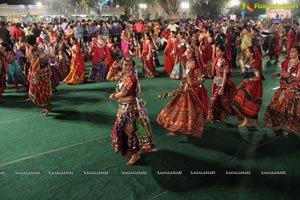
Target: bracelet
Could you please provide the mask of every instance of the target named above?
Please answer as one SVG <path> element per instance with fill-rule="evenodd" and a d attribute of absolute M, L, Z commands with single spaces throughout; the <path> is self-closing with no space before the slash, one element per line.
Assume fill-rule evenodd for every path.
<path fill-rule="evenodd" d="M 296 77 L 296 75 L 291 75 L 290 78 L 291 81 L 295 81 Z"/>

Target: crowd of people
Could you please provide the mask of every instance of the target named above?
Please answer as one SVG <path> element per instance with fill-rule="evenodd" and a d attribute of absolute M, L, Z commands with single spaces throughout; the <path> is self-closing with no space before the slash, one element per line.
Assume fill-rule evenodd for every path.
<path fill-rule="evenodd" d="M 266 24 L 258 20 L 244 22 L 240 20 L 233 21 L 223 20 L 147 21 L 127 21 L 122 23 L 117 21 L 79 21 L 75 22 L 64 20 L 58 24 L 40 24 L 0 23 L 0 92 L 1 98 L 5 99 L 4 93 L 8 84 L 14 85 L 18 93 L 21 84 L 28 92 L 28 99 L 38 106 L 43 106 L 42 113 L 47 114 L 52 111 L 50 99 L 53 91 L 57 90 L 61 81 L 70 85 L 84 84 L 85 82 L 118 81 L 116 91 L 109 96 L 109 100 L 117 100 L 119 106 L 112 136 L 114 150 L 122 155 L 130 158 L 126 165 L 134 165 L 140 158 L 140 149 L 149 152 L 156 150 L 153 140 L 151 127 L 144 101 L 138 97 L 140 92 L 140 87 L 136 65 L 138 60 L 143 70 L 141 76 L 153 79 L 161 74 L 155 69 L 162 64 L 158 59 L 158 51 L 164 51 L 164 61 L 163 65 L 164 71 L 171 79 L 181 80 L 179 89 L 159 96 L 163 98 L 169 96 L 173 97 L 158 115 L 156 122 L 169 131 L 168 136 L 184 134 L 202 138 L 206 119 L 216 123 L 223 121 L 229 115 L 236 115 L 242 122 L 238 127 L 253 127 L 258 126 L 258 114 L 261 108 L 263 97 L 263 90 L 262 83 L 265 79 L 263 71 L 262 57 L 268 54 L 270 60 L 274 59 L 277 63 L 283 51 L 286 58 L 282 63 L 282 71 L 272 77 L 280 77 L 280 86 L 272 98 L 263 119 L 266 125 L 277 131 L 283 130 L 288 133 L 300 131 L 300 60 L 300 29 L 299 24 L 282 23 L 278 24 Z M 210 99 L 203 84 L 206 79 L 213 79 Z M 242 74 L 244 79 L 237 87 L 231 79 L 235 74 Z M 93 63 L 86 78 L 86 62 Z"/>

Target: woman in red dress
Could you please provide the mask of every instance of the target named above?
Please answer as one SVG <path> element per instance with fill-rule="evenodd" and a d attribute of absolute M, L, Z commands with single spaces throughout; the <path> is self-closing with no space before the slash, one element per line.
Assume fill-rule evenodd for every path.
<path fill-rule="evenodd" d="M 219 122 L 223 120 L 228 115 L 234 114 L 232 109 L 231 105 L 234 96 L 236 92 L 236 87 L 234 83 L 229 78 L 234 75 L 230 64 L 226 57 L 226 50 L 225 46 L 217 46 L 216 53 L 217 57 L 214 58 L 212 65 L 212 70 L 211 74 L 214 78 L 212 88 L 212 94 L 210 100 L 210 106 L 208 119 L 214 122 Z"/>
<path fill-rule="evenodd" d="M 157 118 L 157 122 L 163 127 L 169 131 L 168 136 L 173 136 L 177 134 L 184 134 L 193 136 L 199 138 L 201 138 L 203 134 L 203 131 L 208 110 L 207 105 L 207 92 L 203 85 L 204 80 L 203 77 L 204 76 L 200 67 L 196 60 L 195 56 L 194 49 L 189 47 L 186 51 L 186 55 L 188 60 L 186 64 L 186 72 L 187 78 L 181 82 L 180 89 L 173 93 L 175 94 L 170 93 L 169 96 L 176 95 L 163 109 L 160 113 Z"/>
<path fill-rule="evenodd" d="M 294 28 L 291 28 L 288 34 L 288 36 L 286 46 L 286 56 L 287 58 L 290 54 L 289 52 L 291 48 L 292 47 L 297 45 L 297 39 L 296 35 L 297 36 L 296 32 Z"/>
<path fill-rule="evenodd" d="M 107 70 L 106 61 L 110 56 L 110 52 L 103 39 L 99 39 L 93 44 L 92 53 L 92 64 L 89 75 L 89 81 L 94 82 L 99 82 L 105 79 L 107 74 Z"/>
<path fill-rule="evenodd" d="M 143 66 L 144 66 L 142 75 L 149 78 L 153 78 L 157 76 L 159 74 L 156 70 L 154 65 L 153 52 L 152 54 L 153 44 L 151 38 L 152 37 L 148 34 L 150 33 L 145 33 L 144 36 L 144 41 L 142 47 L 142 58 Z"/>
<path fill-rule="evenodd" d="M 186 57 L 184 53 L 185 53 L 186 49 L 186 45 L 188 44 L 185 38 L 184 39 L 184 34 L 183 32 L 179 32 L 177 36 L 178 36 L 178 39 L 176 43 L 177 44 L 175 48 L 175 65 L 170 75 L 170 78 L 175 79 L 182 79 L 185 77 L 186 73 L 185 74 Z"/>
<path fill-rule="evenodd" d="M 245 67 L 244 80 L 240 84 L 237 89 L 238 89 L 236 94 L 234 97 L 232 105 L 233 109 L 237 112 L 238 115 L 244 119 L 243 123 L 238 126 L 240 128 L 242 127 L 257 126 L 258 120 L 257 122 L 258 112 L 260 111 L 262 103 L 263 91 L 262 83 L 263 77 L 262 68 L 260 59 L 257 59 L 254 48 L 251 46 L 245 50 L 246 58 Z M 253 120 L 251 123 L 248 121 Z"/>
<path fill-rule="evenodd" d="M 282 69 L 281 73 L 275 74 L 274 73 L 273 77 L 280 76 L 280 87 L 275 93 L 266 111 L 264 118 L 264 123 L 271 128 L 276 131 L 282 130 L 288 133 L 293 132 L 300 132 L 300 95 L 300 47 L 293 46 L 290 50 L 290 59 L 285 60 L 281 63 Z"/>
<path fill-rule="evenodd" d="M 170 34 L 169 38 L 168 38 L 166 47 L 164 51 L 164 69 L 168 76 L 169 75 L 170 75 L 175 64 L 175 47 L 177 39 L 176 40 L 176 35 L 174 31 L 173 30 Z"/>

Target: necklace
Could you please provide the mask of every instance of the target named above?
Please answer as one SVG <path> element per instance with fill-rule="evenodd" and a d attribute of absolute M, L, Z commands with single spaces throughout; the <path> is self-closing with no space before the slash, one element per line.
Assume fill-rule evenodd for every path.
<path fill-rule="evenodd" d="M 224 58 L 219 58 L 216 65 L 218 66 L 222 66 L 221 65 L 224 60 Z"/>
<path fill-rule="evenodd" d="M 288 64 L 287 72 L 290 73 L 292 70 L 293 72 L 293 70 L 298 62 L 298 59 L 294 59 L 293 61 L 291 58 Z"/>
<path fill-rule="evenodd" d="M 255 60 L 250 58 L 251 59 L 249 59 L 245 62 L 248 64 L 252 64 Z"/>
<path fill-rule="evenodd" d="M 298 62 L 298 61 L 297 57 L 296 59 L 290 59 L 290 60 L 289 64 L 294 65 Z"/>

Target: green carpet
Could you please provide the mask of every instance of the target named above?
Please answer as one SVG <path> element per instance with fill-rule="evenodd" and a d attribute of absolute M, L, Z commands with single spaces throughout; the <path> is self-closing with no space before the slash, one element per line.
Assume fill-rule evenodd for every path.
<path fill-rule="evenodd" d="M 151 199 L 164 200 L 179 199 L 212 200 L 229 199 L 234 200 L 273 199 L 295 199 L 299 196 L 300 174 L 299 168 L 300 158 L 299 133 L 286 136 L 277 135 L 270 129 L 263 125 L 262 118 L 267 106 L 279 83 L 279 79 L 271 79 L 271 74 L 280 71 L 280 65 L 264 61 L 265 76 L 263 105 L 259 117 L 259 128 L 238 128 L 239 121 L 234 117 L 228 117 L 224 122 L 217 124 L 207 121 L 204 133 L 204 138 L 200 139 L 184 136 L 170 138 L 165 135 L 166 131 L 156 123 L 156 116 L 170 99 L 157 99 L 158 95 L 178 88 L 180 81 L 172 80 L 163 74 L 159 77 L 154 79 L 140 78 L 142 90 L 141 96 L 147 103 L 147 108 L 152 125 L 155 142 L 159 151 L 143 155 L 142 159 L 135 166 L 129 167 L 125 165 L 126 159 L 115 153 L 111 145 L 110 137 L 116 113 L 117 104 L 108 100 L 109 94 L 114 93 L 116 82 L 87 83 L 79 86 L 72 86 L 61 84 L 58 91 L 54 93 L 52 98 L 53 112 L 47 116 L 40 114 L 41 108 L 37 107 L 30 102 L 25 102 L 26 96 L 24 91 L 16 93 L 13 88 L 8 88 L 0 101 L 0 200 L 29 200 L 60 199 L 65 200 L 102 199 L 106 200 L 125 199 Z M 284 171 L 286 175 L 271 175 L 261 174 L 266 171 Z M 233 171 L 248 171 L 251 175 L 228 175 Z M 211 175 L 190 174 L 197 171 L 208 171 L 216 173 Z M 210 96 L 212 80 L 207 80 L 205 84 Z M 239 75 L 232 79 L 237 84 L 243 79 Z M 161 174 L 166 172 L 176 172 L 181 174 Z M 101 172 L 102 174 L 87 174 L 90 172 Z M 158 71 L 163 72 L 163 67 L 159 67 Z M 36 171 L 40 174 L 29 174 Z M 162 55 L 160 59 L 162 64 Z"/>

